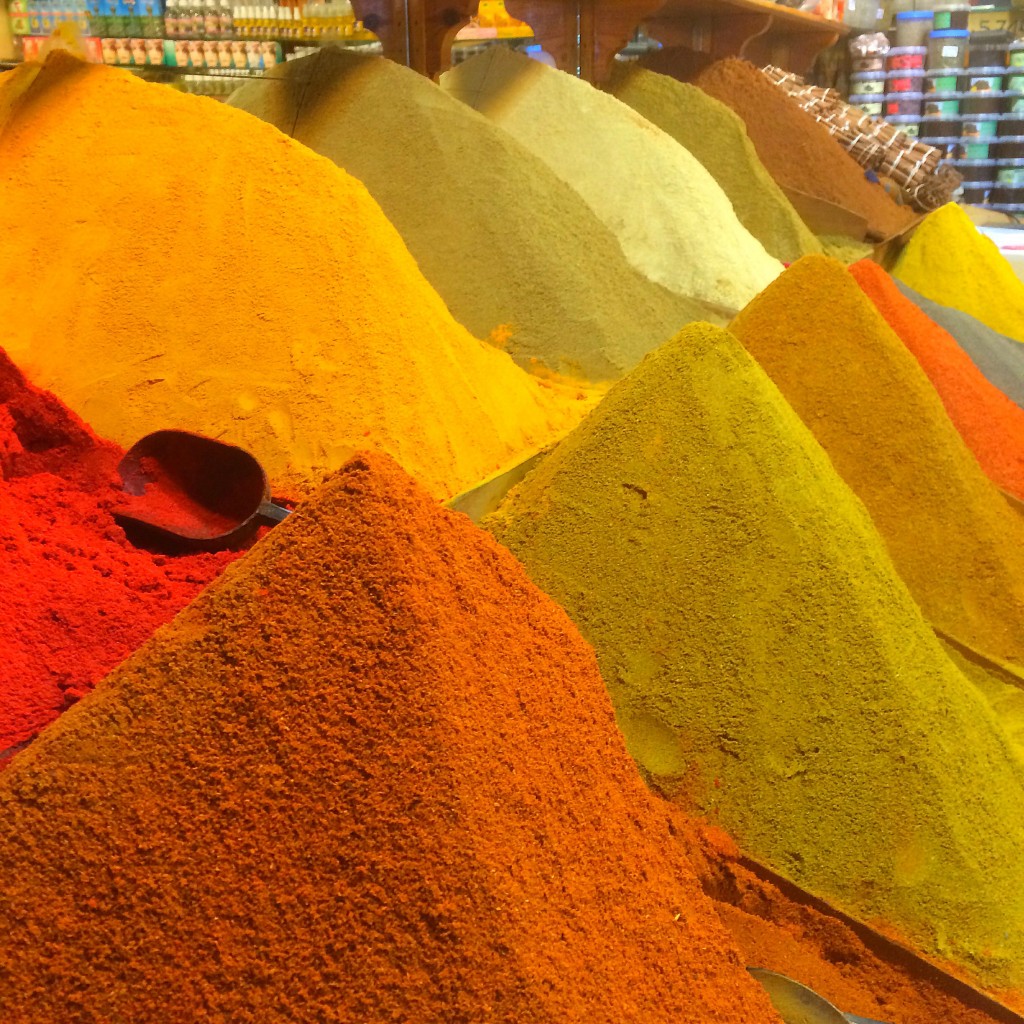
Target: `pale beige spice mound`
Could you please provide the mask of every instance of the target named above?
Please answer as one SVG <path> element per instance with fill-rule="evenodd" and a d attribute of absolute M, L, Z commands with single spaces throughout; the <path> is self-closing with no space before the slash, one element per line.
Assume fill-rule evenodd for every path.
<path fill-rule="evenodd" d="M 695 86 L 629 63 L 617 63 L 608 91 L 675 139 L 700 161 L 727 194 L 740 221 L 771 255 L 785 263 L 793 262 L 802 256 L 823 251 L 821 246 L 759 159 L 742 121 L 731 109 Z"/>

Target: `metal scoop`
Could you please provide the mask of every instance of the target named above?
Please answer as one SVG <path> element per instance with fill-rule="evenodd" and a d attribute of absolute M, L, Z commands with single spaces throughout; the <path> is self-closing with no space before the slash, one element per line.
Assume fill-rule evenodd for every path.
<path fill-rule="evenodd" d="M 134 544 L 168 550 L 219 550 L 237 546 L 250 538 L 261 524 L 281 522 L 290 511 L 272 503 L 267 478 L 262 466 L 250 453 L 236 446 L 182 430 L 162 430 L 147 435 L 130 448 L 118 465 L 125 496 L 112 513 Z"/>
<path fill-rule="evenodd" d="M 762 984 L 776 1010 L 786 1024 L 882 1024 L 884 1023 L 844 1013 L 811 989 L 784 975 L 761 968 L 747 967 L 748 972 Z"/>

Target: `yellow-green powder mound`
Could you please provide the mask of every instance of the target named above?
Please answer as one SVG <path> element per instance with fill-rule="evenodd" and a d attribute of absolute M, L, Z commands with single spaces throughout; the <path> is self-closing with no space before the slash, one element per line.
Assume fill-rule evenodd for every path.
<path fill-rule="evenodd" d="M 948 661 L 897 574 L 866 512 L 772 382 L 730 333 L 705 324 L 692 325 L 642 363 L 506 500 L 485 525 L 523 561 L 533 579 L 566 608 L 595 649 L 631 753 L 660 787 L 718 817 L 747 852 L 861 919 L 883 920 L 927 953 L 959 961 L 986 983 L 1020 988 L 1024 981 L 1024 772 L 985 700 Z"/>
<path fill-rule="evenodd" d="M 783 262 L 793 262 L 806 254 L 822 252 L 821 246 L 759 159 L 742 120 L 728 107 L 695 86 L 641 68 L 637 65 L 619 63 L 607 90 L 676 140 L 698 159 L 726 193 L 741 223 L 764 247 L 768 253 Z"/>
<path fill-rule="evenodd" d="M 956 203 L 949 203 L 929 215 L 916 230 L 895 264 L 892 274 L 928 299 L 955 308 L 976 318 L 998 332 L 1024 343 L 1024 286 L 995 244 L 978 230 L 964 211 Z"/>
<path fill-rule="evenodd" d="M 931 625 L 989 660 L 1012 666 L 1024 687 L 1024 522 L 982 470 L 948 416 L 942 402 L 921 366 L 841 264 L 824 256 L 809 256 L 797 262 L 741 312 L 730 328 L 762 366 L 828 454 L 836 470 L 868 509 L 900 574 Z"/>

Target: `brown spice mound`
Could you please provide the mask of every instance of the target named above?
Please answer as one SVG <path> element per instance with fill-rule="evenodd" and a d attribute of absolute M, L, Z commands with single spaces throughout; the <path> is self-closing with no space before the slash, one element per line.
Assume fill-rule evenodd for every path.
<path fill-rule="evenodd" d="M 767 79 L 753 64 L 737 58 L 729 58 L 716 63 L 702 73 L 696 83 L 706 93 L 731 107 L 742 119 L 761 161 L 780 186 L 794 189 L 849 209 L 867 220 L 870 232 L 882 238 L 896 234 L 908 225 L 914 216 L 913 211 L 897 205 L 881 186 L 867 181 L 862 168 L 830 134 L 828 130 Z"/>
<path fill-rule="evenodd" d="M 513 557 L 463 516 L 443 510 L 388 458 L 358 456 L 116 672 L 15 759 L 0 784 L 0 1020 L 29 1024 L 309 1022 L 499 1024 L 780 1024 L 764 993 L 748 975 L 674 837 L 681 819 L 646 790 L 623 745 L 593 653 L 561 609 L 535 587 Z"/>

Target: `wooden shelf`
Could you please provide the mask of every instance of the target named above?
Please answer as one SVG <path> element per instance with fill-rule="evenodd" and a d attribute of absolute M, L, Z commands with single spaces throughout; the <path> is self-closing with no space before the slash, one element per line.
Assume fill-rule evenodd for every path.
<path fill-rule="evenodd" d="M 606 80 L 615 56 L 642 24 L 647 35 L 663 44 L 663 49 L 640 59 L 644 65 L 685 79 L 702 65 L 727 56 L 741 56 L 759 65 L 770 63 L 798 73 L 809 71 L 817 54 L 831 46 L 849 31 L 844 25 L 764 0 L 505 0 L 510 14 L 530 24 L 540 42 L 563 70 L 579 70 L 582 76 L 597 83 Z M 575 33 L 579 24 L 579 45 Z"/>

